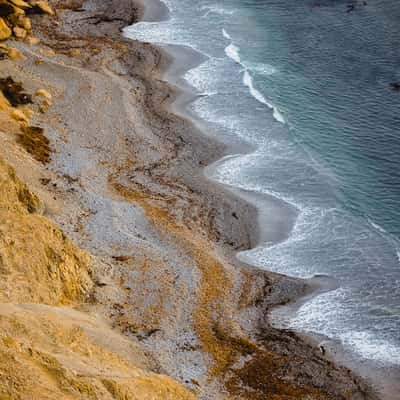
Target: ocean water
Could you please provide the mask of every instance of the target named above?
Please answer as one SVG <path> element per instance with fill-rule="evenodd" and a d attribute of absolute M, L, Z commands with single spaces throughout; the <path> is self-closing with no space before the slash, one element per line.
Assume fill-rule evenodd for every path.
<path fill-rule="evenodd" d="M 298 277 L 331 276 L 337 280 L 338 288 L 321 294 L 302 305 L 285 323 L 298 330 L 325 335 L 341 343 L 360 358 L 384 365 L 400 366 L 400 93 L 392 90 L 389 84 L 400 80 L 400 3 L 396 0 L 353 0 L 198 0 L 165 0 L 170 13 L 163 22 L 142 22 L 126 29 L 127 37 L 164 44 L 179 44 L 191 47 L 207 56 L 206 62 L 186 73 L 185 78 L 201 95 L 190 106 L 190 111 L 205 121 L 209 129 L 227 137 L 238 137 L 251 144 L 254 151 L 248 154 L 230 156 L 208 169 L 208 174 L 214 179 L 235 187 L 274 196 L 281 206 L 273 212 L 282 213 L 277 223 L 285 219 L 288 207 L 297 211 L 292 223 L 283 223 L 278 235 L 266 235 L 267 240 L 254 249 L 238 254 L 239 258 L 258 267 Z M 262 224 L 265 232 L 272 228 L 266 219 Z"/>

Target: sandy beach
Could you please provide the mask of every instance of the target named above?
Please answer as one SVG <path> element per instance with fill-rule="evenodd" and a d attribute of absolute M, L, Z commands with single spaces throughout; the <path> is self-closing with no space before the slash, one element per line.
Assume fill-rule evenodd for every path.
<path fill-rule="evenodd" d="M 239 194 L 207 179 L 203 169 L 227 155 L 247 150 L 240 142 L 229 145 L 201 131 L 201 126 L 185 117 L 185 105 L 194 95 L 184 91 L 182 73 L 200 60 L 183 48 L 163 50 L 153 45 L 123 38 L 122 29 L 138 20 L 157 21 L 168 12 L 159 2 L 149 2 L 150 6 L 131 0 L 53 1 L 54 16 L 32 16 L 33 33 L 41 43 L 32 45 L 22 41 L 11 42 L 24 56 L 20 61 L 2 60 L 2 77 L 10 76 L 32 94 L 44 89 L 52 95 L 52 104 L 43 112 L 35 112 L 28 125 L 42 127 L 50 144 L 50 163 L 42 163 L 18 143 L 20 125 L 5 119 L 1 132 L 0 158 L 15 170 L 15 175 L 39 198 L 32 215 L 59 235 L 41 238 L 47 247 L 39 255 L 21 245 L 22 259 L 8 263 L 22 282 L 26 273 L 17 269 L 35 254 L 32 264 L 45 266 L 29 278 L 30 283 L 15 290 L 12 278 L 6 282 L 0 306 L 0 331 L 3 337 L 17 337 L 18 346 L 2 343 L 0 350 L 9 356 L 0 376 L 0 396 L 18 399 L 38 398 L 109 399 L 374 399 L 379 398 L 365 381 L 348 369 L 338 365 L 314 343 L 289 330 L 273 328 L 267 319 L 273 306 L 286 304 L 311 291 L 309 282 L 255 269 L 238 261 L 234 254 L 255 246 L 262 237 L 258 222 L 261 217 L 266 225 L 273 214 L 260 216 L 256 208 L 257 199 L 245 193 Z M 48 272 L 50 260 L 64 257 L 51 250 L 55 242 L 63 243 L 70 238 L 68 249 L 73 266 L 61 274 L 59 286 L 68 283 L 59 297 Z M 7 261 L 9 243 L 20 239 L 10 238 L 1 242 L 2 256 Z M 42 228 L 33 225 L 28 237 L 35 238 Z M 2 228 L 11 218 L 8 213 L 1 221 Z M 13 180 L 4 172 L 2 182 Z M 7 212 L 19 213 L 8 205 Z M 70 264 L 63 259 L 60 268 Z"/>

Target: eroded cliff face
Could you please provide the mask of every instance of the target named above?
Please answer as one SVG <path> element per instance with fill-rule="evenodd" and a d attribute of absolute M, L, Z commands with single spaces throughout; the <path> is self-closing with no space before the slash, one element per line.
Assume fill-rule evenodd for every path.
<path fill-rule="evenodd" d="M 93 282 L 91 275 L 93 257 L 73 244 L 58 227 L 41 213 L 45 207 L 38 197 L 17 176 L 13 168 L 0 157 L 0 399 L 106 399 L 142 400 L 149 399 L 193 400 L 194 396 L 180 385 L 168 377 L 151 372 L 152 365 L 138 345 L 112 330 L 108 324 L 100 318 L 78 310 L 89 303 Z M 13 149 L 18 152 L 18 137 L 28 121 L 16 121 L 12 114 L 17 110 L 1 95 L 0 102 L 0 131 L 3 136 L 15 133 Z M 44 168 L 37 161 L 36 168 Z"/>
<path fill-rule="evenodd" d="M 89 274 L 91 259 L 88 254 L 74 246 L 66 237 L 63 232 L 46 218 L 36 213 L 40 203 L 37 197 L 17 178 L 13 169 L 0 159 L 0 189 L 1 193 L 0 204 L 0 302 L 58 304 L 67 304 L 76 301 L 82 301 L 89 292 L 92 284 Z"/>

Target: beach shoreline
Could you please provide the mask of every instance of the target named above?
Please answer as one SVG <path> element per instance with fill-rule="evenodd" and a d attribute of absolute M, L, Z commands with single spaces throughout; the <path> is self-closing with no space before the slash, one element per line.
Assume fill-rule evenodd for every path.
<path fill-rule="evenodd" d="M 183 77 L 186 72 L 199 66 L 206 61 L 204 55 L 196 50 L 180 45 L 155 44 L 163 54 L 167 61 L 162 71 L 162 76 L 169 84 L 179 88 L 178 92 L 169 106 L 173 112 L 183 118 L 189 119 L 201 134 L 207 136 L 207 125 L 202 125 L 202 121 L 188 109 L 188 105 L 195 100 L 198 95 L 194 88 L 190 87 Z M 371 361 L 355 360 L 350 352 L 344 349 L 342 344 L 327 337 L 319 336 L 315 334 L 298 332 L 305 341 L 316 347 L 324 346 L 324 353 L 334 362 L 348 367 L 369 381 L 385 399 L 395 400 L 399 389 L 397 384 L 398 368 L 379 365 Z M 275 244 L 287 239 L 287 236 L 270 236 L 259 227 L 266 226 L 275 216 L 281 214 L 284 207 L 284 202 L 271 196 L 254 193 L 248 193 L 220 183 L 222 189 L 242 198 L 255 208 L 258 231 L 256 239 L 252 244 L 252 248 L 266 242 Z M 319 294 L 338 288 L 338 282 L 332 276 L 315 276 L 308 279 L 304 291 L 291 299 L 288 305 L 276 306 L 274 310 L 282 308 L 290 315 L 303 304 Z M 216 169 L 224 159 L 250 153 L 256 149 L 237 138 L 238 143 L 234 143 L 230 137 L 225 139 L 223 135 L 217 138 L 226 146 L 221 153 L 221 157 L 204 168 L 205 177 L 210 180 L 214 185 L 219 183 L 209 177 L 212 173 L 207 170 Z M 170 11 L 158 6 L 153 8 L 152 4 L 165 4 L 158 0 L 148 2 L 147 18 L 140 19 L 140 22 L 159 22 L 168 18 Z M 289 235 L 295 223 L 298 211 L 287 203 L 285 223 L 279 218 L 276 225 L 288 224 L 283 231 Z M 279 312 L 272 313 L 274 318 L 268 317 L 275 326 L 288 329 L 289 327 L 280 321 Z M 275 210 L 274 202 L 279 203 L 280 210 Z M 210 135 L 213 140 L 218 132 Z"/>
<path fill-rule="evenodd" d="M 168 14 L 162 6 L 154 7 L 154 14 L 145 13 L 133 0 L 88 1 L 60 6 L 58 2 L 52 3 L 58 14 L 57 24 L 51 25 L 44 19 L 34 20 L 36 31 L 41 40 L 41 48 L 33 48 L 22 42 L 15 44 L 27 57 L 16 71 L 11 63 L 8 70 L 29 86 L 45 85 L 54 95 L 54 105 L 43 115 L 36 117 L 35 123 L 44 127 L 53 149 L 52 161 L 47 167 L 35 165 L 39 178 L 30 179 L 32 188 L 44 198 L 44 215 L 57 223 L 74 242 L 90 253 L 95 261 L 91 275 L 94 287 L 87 302 L 73 306 L 81 312 L 106 320 L 114 330 L 142 349 L 150 361 L 151 370 L 169 375 L 203 399 L 262 399 L 283 396 L 292 400 L 307 397 L 323 399 L 377 399 L 366 382 L 324 357 L 320 350 L 289 330 L 278 330 L 270 325 L 267 317 L 274 306 L 287 303 L 304 294 L 309 288 L 307 281 L 255 269 L 236 260 L 236 252 L 249 249 L 263 239 L 256 228 L 257 208 L 225 187 L 204 177 L 203 169 L 233 151 L 246 151 L 247 147 L 238 142 L 231 146 L 202 134 L 190 121 L 175 114 L 176 109 L 191 101 L 192 93 L 180 97 L 180 90 L 165 82 L 164 74 L 173 60 L 154 45 L 121 38 L 121 30 L 142 15 L 151 22 Z M 9 155 L 8 159 L 19 175 L 29 179 L 32 169 L 20 164 Z M 174 65 L 177 76 L 188 66 Z"/>

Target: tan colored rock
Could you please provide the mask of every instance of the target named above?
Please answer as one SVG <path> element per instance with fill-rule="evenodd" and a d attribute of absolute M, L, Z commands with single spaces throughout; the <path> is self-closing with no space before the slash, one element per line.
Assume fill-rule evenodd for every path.
<path fill-rule="evenodd" d="M 16 26 L 14 26 L 13 31 L 14 35 L 17 39 L 21 39 L 21 40 L 25 39 L 26 35 L 27 35 L 27 31 L 23 28 Z"/>
<path fill-rule="evenodd" d="M 21 52 L 17 49 L 12 47 L 10 47 L 3 43 L 0 43 L 0 54 L 1 58 L 8 58 L 12 60 L 19 60 L 23 58 L 23 56 Z"/>
<path fill-rule="evenodd" d="M 72 49 L 69 51 L 69 55 L 72 57 L 75 57 L 80 55 L 81 54 L 81 50 L 79 49 Z"/>
<path fill-rule="evenodd" d="M 40 89 L 35 92 L 36 96 L 38 96 L 48 100 L 51 101 L 52 97 L 52 96 L 47 90 L 43 89 Z"/>
<path fill-rule="evenodd" d="M 56 54 L 54 50 L 50 49 L 41 49 L 39 50 L 41 54 L 48 56 L 54 56 Z"/>
<path fill-rule="evenodd" d="M 32 119 L 34 115 L 34 111 L 32 109 L 28 108 L 25 108 L 24 107 L 23 112 L 28 119 L 30 120 Z"/>
<path fill-rule="evenodd" d="M 22 54 L 18 49 L 11 47 L 8 50 L 8 56 L 10 59 L 15 61 L 20 60 L 24 58 Z"/>
<path fill-rule="evenodd" d="M 31 6 L 31 5 L 26 2 L 22 0 L 7 0 L 11 3 L 17 7 L 21 9 L 26 10 L 32 7 Z"/>
<path fill-rule="evenodd" d="M 25 15 L 25 11 L 21 8 L 18 7 L 13 4 L 10 3 L 10 4 L 13 8 L 13 15 L 10 16 L 9 19 L 12 17 L 16 17 L 20 15 Z"/>
<path fill-rule="evenodd" d="M 28 36 L 27 38 L 26 36 L 25 42 L 30 45 L 36 45 L 40 43 L 40 39 L 36 37 Z"/>
<path fill-rule="evenodd" d="M 10 37 L 12 32 L 11 31 L 11 30 L 5 22 L 3 18 L 0 17 L 0 40 L 4 40 Z"/>
<path fill-rule="evenodd" d="M 17 21 L 17 25 L 26 30 L 26 31 L 30 31 L 32 29 L 31 22 L 30 18 L 20 15 Z"/>
<path fill-rule="evenodd" d="M 31 5 L 39 9 L 44 13 L 50 15 L 54 15 L 54 12 L 50 5 L 49 5 L 47 1 L 41 0 L 37 1 L 35 1 L 31 2 Z"/>
<path fill-rule="evenodd" d="M 23 111 L 18 109 L 14 109 L 11 114 L 11 117 L 15 120 L 24 124 L 29 124 L 29 120 Z"/>
<path fill-rule="evenodd" d="M 3 59 L 8 58 L 8 46 L 4 46 L 1 42 L 0 45 L 0 59 Z"/>
<path fill-rule="evenodd" d="M 11 109 L 11 106 L 9 102 L 5 97 L 1 91 L 0 92 L 0 111 L 7 111 Z"/>
<path fill-rule="evenodd" d="M 42 103 L 39 108 L 40 112 L 45 113 L 47 110 L 52 104 L 51 100 L 45 99 Z"/>

